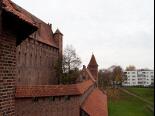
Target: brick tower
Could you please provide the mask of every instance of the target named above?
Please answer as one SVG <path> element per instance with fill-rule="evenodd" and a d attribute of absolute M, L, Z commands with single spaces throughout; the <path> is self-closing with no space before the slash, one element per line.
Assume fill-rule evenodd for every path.
<path fill-rule="evenodd" d="M 59 68 L 57 69 L 56 76 L 58 79 L 58 83 L 60 83 L 60 78 L 62 73 L 62 69 L 59 67 L 62 67 L 62 63 L 63 51 L 63 34 L 59 31 L 61 30 L 57 29 L 54 34 L 54 39 L 59 48 L 59 52 L 58 65 Z"/>
<path fill-rule="evenodd" d="M 59 47 L 59 57 L 62 58 L 63 46 L 63 35 L 60 31 L 58 28 L 54 34 L 54 38 Z"/>
<path fill-rule="evenodd" d="M 97 82 L 98 82 L 98 65 L 95 58 L 94 54 L 93 53 L 90 61 L 88 65 L 88 68 L 94 77 Z"/>

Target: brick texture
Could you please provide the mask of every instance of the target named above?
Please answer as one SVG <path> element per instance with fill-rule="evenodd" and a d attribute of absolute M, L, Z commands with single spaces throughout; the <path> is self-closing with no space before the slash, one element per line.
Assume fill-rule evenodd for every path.
<path fill-rule="evenodd" d="M 0 38 L 0 111 L 1 115 L 6 116 L 13 116 L 15 112 L 14 113 L 15 101 L 14 97 L 15 95 L 15 86 L 16 68 L 16 40 L 13 36 L 13 35 L 6 34 L 2 34 L 2 32 L 1 31 Z"/>
<path fill-rule="evenodd" d="M 88 86 L 90 87 L 86 89 L 88 90 L 86 91 L 81 95 L 72 95 L 66 96 L 68 95 L 60 96 L 55 97 L 57 96 L 50 97 L 50 96 L 44 97 L 38 96 L 40 97 L 30 97 L 26 98 L 20 97 L 22 98 L 18 97 L 16 99 L 16 116 L 35 116 L 33 115 L 42 116 L 80 116 L 80 107 L 91 93 L 94 90 L 95 86 L 95 85 L 92 86 Z"/>
<path fill-rule="evenodd" d="M 39 98 L 35 100 L 35 98 L 23 99 L 17 99 L 16 102 L 16 116 L 80 116 L 79 99 L 79 97 L 73 96 L 69 98 L 64 96 L 65 97 L 58 97 L 52 98 L 54 97 Z"/>
<path fill-rule="evenodd" d="M 56 78 L 55 67 L 57 61 L 59 56 L 59 49 L 55 48 L 56 47 L 49 46 L 34 39 L 29 38 L 24 41 L 18 46 L 17 47 L 17 76 L 16 81 L 17 85 L 47 85 L 56 84 L 58 83 L 58 79 Z"/>

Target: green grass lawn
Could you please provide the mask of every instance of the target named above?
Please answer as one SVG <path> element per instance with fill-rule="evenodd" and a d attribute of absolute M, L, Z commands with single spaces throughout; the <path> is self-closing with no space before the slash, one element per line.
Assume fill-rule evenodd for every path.
<path fill-rule="evenodd" d="M 109 104 L 109 116 L 154 116 L 154 113 L 152 111 L 151 112 L 149 108 L 147 108 L 147 104 L 143 102 L 138 99 L 127 94 L 120 91 L 119 94 L 119 98 L 117 94 L 117 99 L 114 98 L 116 98 L 115 96 L 111 97 L 109 97 L 108 106 Z"/>
<path fill-rule="evenodd" d="M 136 94 L 136 95 L 140 96 L 153 103 L 154 101 L 154 88 L 127 88 L 127 90 L 131 92 Z"/>

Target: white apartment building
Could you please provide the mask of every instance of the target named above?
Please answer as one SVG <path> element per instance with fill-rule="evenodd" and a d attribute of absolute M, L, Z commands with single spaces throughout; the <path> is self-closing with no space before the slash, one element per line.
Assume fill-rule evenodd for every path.
<path fill-rule="evenodd" d="M 135 71 L 124 71 L 124 77 L 125 79 L 123 83 L 122 82 L 122 86 L 154 86 L 154 70 L 137 70 Z"/>

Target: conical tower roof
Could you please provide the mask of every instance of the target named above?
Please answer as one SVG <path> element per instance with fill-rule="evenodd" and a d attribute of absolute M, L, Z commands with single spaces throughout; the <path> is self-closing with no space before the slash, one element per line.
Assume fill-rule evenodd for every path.
<path fill-rule="evenodd" d="M 90 61 L 89 64 L 90 65 L 94 65 L 98 66 L 97 61 L 96 63 L 96 59 L 93 53 Z"/>
<path fill-rule="evenodd" d="M 57 29 L 54 34 L 59 34 L 64 35 L 59 31 L 61 30 Z"/>

